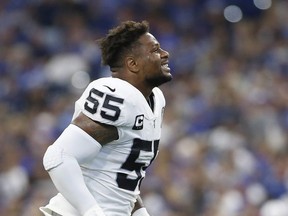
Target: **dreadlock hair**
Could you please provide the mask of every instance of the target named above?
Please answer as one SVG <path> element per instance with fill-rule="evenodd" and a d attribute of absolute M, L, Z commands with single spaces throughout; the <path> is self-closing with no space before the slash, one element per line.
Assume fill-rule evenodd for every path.
<path fill-rule="evenodd" d="M 129 21 L 125 21 L 118 26 L 110 30 L 106 36 L 98 41 L 100 48 L 102 52 L 102 64 L 110 66 L 109 68 L 122 66 L 121 62 L 126 54 L 132 51 L 133 47 L 135 47 L 139 38 L 145 33 L 149 32 L 149 23 L 146 21 L 139 22 Z"/>

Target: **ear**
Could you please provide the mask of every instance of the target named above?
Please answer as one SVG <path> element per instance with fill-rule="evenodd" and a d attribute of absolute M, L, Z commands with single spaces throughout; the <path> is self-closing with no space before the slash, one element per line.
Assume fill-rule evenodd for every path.
<path fill-rule="evenodd" d="M 128 67 L 128 70 L 134 73 L 137 73 L 139 70 L 139 66 L 137 61 L 134 57 L 130 56 L 129 56 L 127 57 L 126 58 L 125 62 L 127 69 Z"/>

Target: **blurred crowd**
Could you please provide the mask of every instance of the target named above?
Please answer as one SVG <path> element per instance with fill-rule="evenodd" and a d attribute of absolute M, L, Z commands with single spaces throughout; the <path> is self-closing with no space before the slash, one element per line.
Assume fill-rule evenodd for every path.
<path fill-rule="evenodd" d="M 100 52 L 95 41 L 104 35 L 108 29 L 124 20 L 146 20 L 150 22 L 151 31 L 159 41 L 162 47 L 170 52 L 170 64 L 174 78 L 173 82 L 161 86 L 166 96 L 167 104 L 164 119 L 160 152 L 142 184 L 142 196 L 151 216 L 288 216 L 288 210 L 288 68 L 288 0 L 276 0 L 272 2 L 272 7 L 263 11 L 253 9 L 252 0 L 243 1 L 231 0 L 81 0 L 1 0 L 0 5 L 0 216 L 41 216 L 38 207 L 47 203 L 56 191 L 42 165 L 42 158 L 46 149 L 70 122 L 73 113 L 74 103 L 90 80 L 109 75 L 109 69 L 101 66 Z M 229 3 L 235 2 L 243 6 L 243 19 L 237 23 L 229 23 L 223 16 L 223 8 Z"/>

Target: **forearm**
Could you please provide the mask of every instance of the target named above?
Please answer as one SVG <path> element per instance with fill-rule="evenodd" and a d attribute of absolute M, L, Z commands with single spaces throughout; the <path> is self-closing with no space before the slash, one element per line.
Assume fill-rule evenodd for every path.
<path fill-rule="evenodd" d="M 139 194 L 138 196 L 135 203 L 134 207 L 132 211 L 132 214 L 137 210 L 141 208 L 145 207 L 141 198 Z"/>
<path fill-rule="evenodd" d="M 57 168 L 52 169 L 48 172 L 54 184 L 57 189 L 65 198 L 70 203 L 83 215 L 89 209 L 96 204 L 97 204 L 94 198 L 89 191 L 86 186 L 84 181 L 80 167 L 75 158 L 67 156 L 65 156 L 64 161 L 61 165 L 56 167 Z"/>
<path fill-rule="evenodd" d="M 132 212 L 132 216 L 149 216 L 149 215 L 140 196 L 138 194 L 138 196 L 136 200 L 135 205 Z"/>
<path fill-rule="evenodd" d="M 57 189 L 81 214 L 86 216 L 85 212 L 91 209 L 97 210 L 97 214 L 89 214 L 93 215 L 103 216 L 104 214 L 98 205 L 96 201 L 88 189 L 84 181 L 81 169 L 79 164 L 80 164 L 96 156 L 101 148 L 101 145 L 80 128 L 74 125 L 69 125 L 55 142 L 47 150 L 43 159 L 43 163 Z"/>

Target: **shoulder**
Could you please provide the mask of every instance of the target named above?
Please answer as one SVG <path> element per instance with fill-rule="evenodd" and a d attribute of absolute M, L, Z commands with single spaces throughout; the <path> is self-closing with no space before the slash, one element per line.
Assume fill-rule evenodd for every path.
<path fill-rule="evenodd" d="M 124 80 L 116 78 L 108 77 L 104 77 L 106 78 L 102 78 L 95 80 L 89 84 L 88 89 L 89 90 L 93 89 L 91 88 L 97 89 L 102 92 L 112 95 L 116 95 L 121 96 L 127 98 L 131 98 L 129 97 L 133 95 L 137 96 L 140 94 L 142 94 L 137 89 L 128 82 Z"/>
<path fill-rule="evenodd" d="M 105 78 L 100 78 L 93 81 L 88 85 L 91 86 L 98 87 L 103 86 L 107 88 L 107 86 L 113 88 L 115 88 L 115 90 L 119 91 L 127 89 L 131 89 L 133 86 L 128 82 L 124 80 L 118 78 L 108 77 L 103 77 Z"/>
<path fill-rule="evenodd" d="M 131 114 L 140 104 L 141 99 L 143 104 L 144 98 L 140 91 L 133 86 L 129 83 L 123 80 L 115 78 L 108 77 L 98 79 L 91 82 L 81 96 L 76 102 L 75 106 L 77 110 L 76 113 L 78 114 L 81 112 L 92 119 L 99 122 L 107 124 L 112 124 L 117 126 L 129 123 L 130 121 L 134 121 L 133 117 Z"/>

